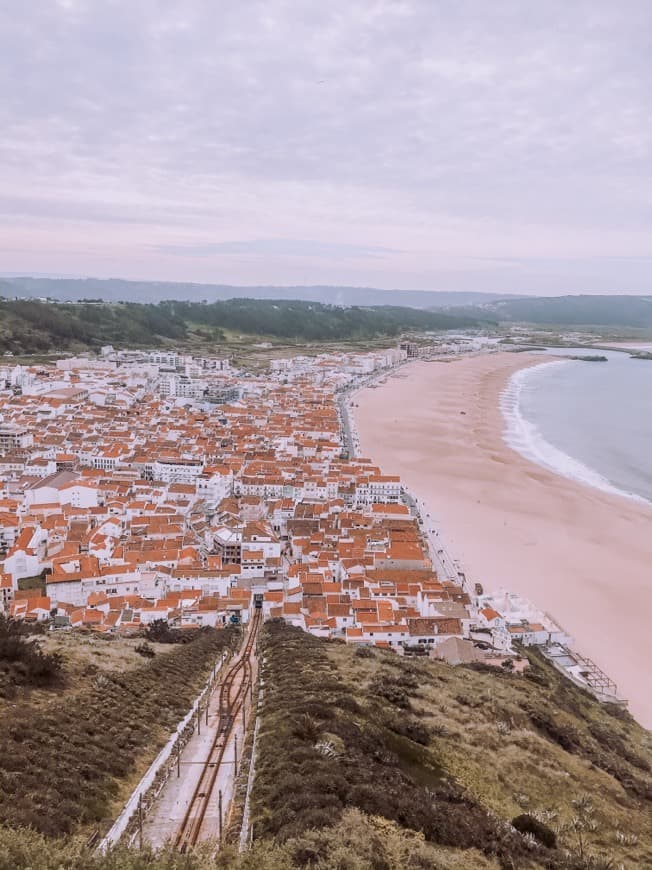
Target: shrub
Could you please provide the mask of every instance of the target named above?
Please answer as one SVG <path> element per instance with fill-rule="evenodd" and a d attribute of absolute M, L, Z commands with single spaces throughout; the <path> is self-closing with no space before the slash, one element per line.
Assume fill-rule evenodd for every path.
<path fill-rule="evenodd" d="M 327 654 L 327 644 L 295 628 L 272 622 L 265 625 L 261 638 L 264 661 L 265 694 L 259 740 L 257 770 L 252 797 L 252 820 L 258 837 L 272 836 L 281 844 L 300 836 L 310 836 L 311 845 L 293 853 L 294 859 L 310 866 L 354 867 L 344 856 L 335 863 L 313 865 L 321 851 L 313 851 L 315 842 L 331 835 L 322 829 L 338 826 L 351 808 L 421 834 L 426 841 L 452 847 L 480 850 L 486 854 L 499 856 L 503 866 L 523 866 L 522 856 L 536 854 L 523 838 L 464 794 L 460 786 L 443 782 L 442 773 L 423 745 L 431 736 L 416 716 L 404 712 L 409 700 L 403 681 L 410 688 L 418 686 L 420 673 L 398 667 L 396 677 L 385 668 L 367 688 L 352 687 L 340 679 Z M 345 696 L 357 701 L 358 712 L 351 713 Z M 413 866 L 408 863 L 390 863 L 386 866 Z M 380 868 L 385 857 L 379 851 Z M 311 742 L 318 730 L 320 740 Z M 374 867 L 373 861 L 358 865 Z M 335 750 L 345 746 L 345 755 Z"/>
<path fill-rule="evenodd" d="M 135 652 L 146 658 L 153 658 L 155 655 L 155 651 L 151 645 L 146 642 L 142 642 L 135 647 Z"/>
<path fill-rule="evenodd" d="M 483 707 L 483 702 L 481 698 L 477 696 L 464 693 L 458 693 L 454 696 L 457 703 L 463 706 L 475 709 Z"/>
<path fill-rule="evenodd" d="M 292 732 L 299 739 L 313 743 L 318 740 L 321 730 L 318 721 L 308 714 L 304 713 L 297 718 L 293 725 Z"/>
<path fill-rule="evenodd" d="M 23 623 L 8 619 L 0 614 L 0 668 L 4 673 L 4 678 L 0 682 L 4 690 L 3 694 L 12 694 L 11 686 L 49 685 L 59 681 L 62 669 L 62 658 L 57 654 L 45 654 L 35 642 L 29 639 L 31 628 Z"/>
<path fill-rule="evenodd" d="M 220 651 L 229 643 L 232 631 L 226 630 L 197 633 L 195 642 L 178 647 L 165 654 L 149 660 L 136 670 L 98 675 L 93 685 L 70 696 L 65 704 L 55 701 L 42 708 L 27 704 L 18 705 L 0 715 L 0 823 L 14 827 L 30 826 L 47 836 L 58 836 L 74 831 L 78 824 L 103 818 L 116 791 L 117 779 L 129 775 L 137 758 L 145 752 L 153 752 L 152 733 L 160 729 L 171 729 L 187 711 L 201 683 Z"/>
<path fill-rule="evenodd" d="M 617 704 L 611 703 L 604 703 L 603 708 L 607 714 L 623 722 L 631 723 L 633 719 L 627 708 Z"/>
<path fill-rule="evenodd" d="M 399 735 L 407 738 L 421 745 L 427 746 L 430 742 L 432 731 L 425 723 L 413 716 L 403 714 L 399 714 L 394 716 L 387 716 L 384 721 L 385 726 L 390 730 Z"/>
<path fill-rule="evenodd" d="M 145 636 L 149 641 L 166 644 L 188 643 L 195 639 L 198 633 L 197 631 L 190 632 L 171 628 L 166 620 L 162 619 L 158 619 L 149 624 L 148 628 L 145 632 Z"/>
<path fill-rule="evenodd" d="M 403 709 L 410 709 L 410 702 L 407 691 L 402 685 L 400 679 L 397 679 L 386 673 L 380 673 L 372 682 L 370 686 L 371 693 L 386 700 L 393 705 Z"/>
<path fill-rule="evenodd" d="M 525 834 L 532 834 L 538 842 L 550 849 L 556 848 L 556 834 L 547 826 L 534 817 L 528 814 L 521 814 L 513 819 L 511 824 L 519 832 Z"/>
<path fill-rule="evenodd" d="M 546 688 L 550 688 L 550 682 L 543 673 L 530 667 L 524 673 L 525 679 L 541 687 Z"/>
<path fill-rule="evenodd" d="M 545 736 L 569 753 L 576 753 L 581 747 L 581 736 L 576 727 L 544 708 L 531 707 L 528 711 L 531 723 Z"/>
<path fill-rule="evenodd" d="M 591 734 L 598 742 L 603 747 L 613 752 L 625 760 L 633 766 L 645 772 L 650 772 L 650 764 L 646 759 L 639 755 L 628 747 L 625 742 L 613 728 L 607 727 L 598 723 L 590 723 L 589 730 Z"/>

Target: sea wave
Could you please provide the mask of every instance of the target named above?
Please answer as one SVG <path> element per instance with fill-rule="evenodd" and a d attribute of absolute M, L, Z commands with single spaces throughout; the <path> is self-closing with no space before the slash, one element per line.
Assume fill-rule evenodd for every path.
<path fill-rule="evenodd" d="M 522 369 L 513 374 L 501 395 L 500 406 L 505 422 L 503 437 L 506 444 L 525 458 L 564 477 L 611 494 L 615 494 L 643 503 L 650 504 L 647 500 L 636 494 L 617 487 L 597 471 L 574 458 L 547 441 L 535 424 L 524 417 L 521 408 L 521 397 L 524 389 L 533 375 L 539 375 L 543 369 L 571 365 L 575 362 L 571 360 L 555 360 Z"/>

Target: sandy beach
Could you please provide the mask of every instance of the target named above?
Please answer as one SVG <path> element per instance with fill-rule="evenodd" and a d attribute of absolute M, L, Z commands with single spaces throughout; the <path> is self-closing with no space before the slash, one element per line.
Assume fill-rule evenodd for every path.
<path fill-rule="evenodd" d="M 648 665 L 652 657 L 652 507 L 573 482 L 524 459 L 503 442 L 504 421 L 499 406 L 499 398 L 513 371 L 542 361 L 540 356 L 499 353 L 459 358 L 449 362 L 414 362 L 376 388 L 357 392 L 355 418 L 363 453 L 377 461 L 385 473 L 399 473 L 404 483 L 429 505 L 447 546 L 471 578 L 491 590 L 502 586 L 527 596 L 575 638 L 575 648 L 592 658 L 617 684 L 621 695 L 629 700 L 631 713 L 646 727 L 652 728 L 652 691 Z"/>

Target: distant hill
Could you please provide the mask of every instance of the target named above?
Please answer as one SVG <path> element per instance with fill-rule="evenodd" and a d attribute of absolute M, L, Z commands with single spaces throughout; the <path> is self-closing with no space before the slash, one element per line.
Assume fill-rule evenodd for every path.
<path fill-rule="evenodd" d="M 491 293 L 443 291 L 382 290 L 375 288 L 319 285 L 311 286 L 247 286 L 167 282 L 131 281 L 120 279 L 26 277 L 0 277 L 0 296 L 8 300 L 22 299 L 88 303 L 102 301 L 109 303 L 140 303 L 151 306 L 160 303 L 214 303 L 240 300 L 249 308 L 252 300 L 271 303 L 311 303 L 327 307 L 368 309 L 372 308 L 417 309 L 432 312 L 444 312 L 457 321 L 456 328 L 482 321 L 576 327 L 584 326 L 652 328 L 652 296 L 616 295 L 569 295 L 558 297 L 532 297 Z M 239 323 L 232 327 L 247 333 L 246 327 Z M 425 325 L 425 329 L 440 327 Z M 412 328 L 421 328 L 414 322 Z"/>
<path fill-rule="evenodd" d="M 504 298 L 470 306 L 459 312 L 477 316 L 488 315 L 500 321 L 530 323 L 572 327 L 589 326 L 612 327 L 652 328 L 652 296 L 630 296 L 575 295 L 559 297 Z"/>
<path fill-rule="evenodd" d="M 243 298 L 282 300 L 302 300 L 326 304 L 371 306 L 386 305 L 420 308 L 437 308 L 481 304 L 502 298 L 503 294 L 464 292 L 392 290 L 344 286 L 238 286 L 215 284 L 131 281 L 121 279 L 14 277 L 0 278 L 0 297 L 48 298 L 63 301 L 102 300 L 109 302 L 157 302 L 167 300 L 178 300 L 199 302 Z"/>
<path fill-rule="evenodd" d="M 310 341 L 364 340 L 382 337 L 397 337 L 407 331 L 430 331 L 479 327 L 483 321 L 477 316 L 392 306 L 368 307 L 357 306 L 345 307 L 302 301 L 239 299 L 208 303 L 168 301 L 157 304 L 89 302 L 57 303 L 21 299 L 0 301 L 0 353 L 26 354 L 98 348 L 107 344 L 123 347 L 155 346 L 167 342 L 182 346 L 191 339 L 215 342 L 223 341 L 228 332 L 283 340 Z"/>

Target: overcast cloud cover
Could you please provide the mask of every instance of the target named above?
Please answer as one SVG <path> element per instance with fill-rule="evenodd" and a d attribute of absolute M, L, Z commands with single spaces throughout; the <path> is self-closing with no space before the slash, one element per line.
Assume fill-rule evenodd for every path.
<path fill-rule="evenodd" d="M 419 289 L 454 289 L 517 292 L 652 292 L 652 1 L 641 0 L 305 0 L 0 0 L 0 271 L 264 284 L 336 283 Z"/>

